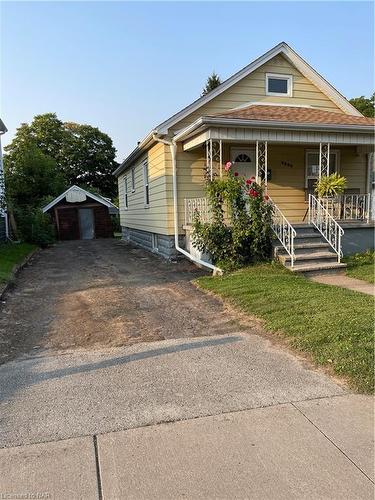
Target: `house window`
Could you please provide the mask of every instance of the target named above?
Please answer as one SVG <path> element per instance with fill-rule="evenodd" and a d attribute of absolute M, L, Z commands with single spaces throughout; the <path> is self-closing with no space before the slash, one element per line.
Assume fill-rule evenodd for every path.
<path fill-rule="evenodd" d="M 129 176 L 125 175 L 124 182 L 124 203 L 125 209 L 128 209 L 128 177 Z"/>
<path fill-rule="evenodd" d="M 280 96 L 284 96 L 291 97 L 292 95 L 292 88 L 293 84 L 292 79 L 292 75 L 286 75 L 270 73 L 266 73 L 266 95 Z"/>
<path fill-rule="evenodd" d="M 148 208 L 149 206 L 149 183 L 148 166 L 148 162 L 146 159 L 143 164 L 143 171 L 144 191 L 144 202 L 145 208 Z"/>
<path fill-rule="evenodd" d="M 237 155 L 234 161 L 236 163 L 250 163 L 251 161 L 251 159 L 249 155 L 245 153 L 241 153 Z"/>
<path fill-rule="evenodd" d="M 305 179 L 305 185 L 306 195 L 310 194 L 314 194 L 315 187 L 316 183 L 319 178 L 319 150 L 310 150 L 306 152 Z M 331 151 L 329 161 L 329 173 L 331 174 L 339 171 L 340 166 L 339 161 L 339 151 Z"/>
<path fill-rule="evenodd" d="M 131 172 L 131 188 L 133 194 L 135 191 L 135 167 L 132 167 Z"/>

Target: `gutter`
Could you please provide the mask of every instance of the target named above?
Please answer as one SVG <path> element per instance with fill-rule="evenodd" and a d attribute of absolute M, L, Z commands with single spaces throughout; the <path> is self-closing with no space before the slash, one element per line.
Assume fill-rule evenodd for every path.
<path fill-rule="evenodd" d="M 221 275 L 223 270 L 213 265 L 195 257 L 185 250 L 180 247 L 178 237 L 179 237 L 178 222 L 178 207 L 177 174 L 177 170 L 176 155 L 177 145 L 174 139 L 170 141 L 165 139 L 160 138 L 155 132 L 153 136 L 154 141 L 160 142 L 170 147 L 172 161 L 173 177 L 173 201 L 174 223 L 174 237 L 175 249 L 180 253 L 186 257 L 193 262 L 203 267 L 205 267 L 213 271 L 213 274 L 217 274 Z"/>
<path fill-rule="evenodd" d="M 156 131 L 154 128 L 138 145 L 125 159 L 113 173 L 113 175 L 118 177 L 127 167 L 130 163 L 136 159 L 150 144 L 153 141 Z"/>

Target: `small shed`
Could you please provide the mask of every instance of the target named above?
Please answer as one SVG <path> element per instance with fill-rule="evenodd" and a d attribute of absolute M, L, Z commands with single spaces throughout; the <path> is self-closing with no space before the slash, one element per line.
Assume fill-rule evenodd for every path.
<path fill-rule="evenodd" d="M 113 237 L 113 226 L 111 216 L 118 214 L 118 209 L 110 200 L 99 195 L 91 193 L 77 186 L 73 185 L 43 208 L 43 213 L 49 213 L 56 226 L 58 236 L 60 240 L 66 240 L 104 238 Z"/>

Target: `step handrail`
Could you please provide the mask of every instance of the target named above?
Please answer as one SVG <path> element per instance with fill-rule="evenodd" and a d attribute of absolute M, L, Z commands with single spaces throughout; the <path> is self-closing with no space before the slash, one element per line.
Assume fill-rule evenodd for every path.
<path fill-rule="evenodd" d="M 344 233 L 343 229 L 325 207 L 321 201 L 313 195 L 309 193 L 309 199 L 308 220 L 310 224 L 313 224 L 323 237 L 330 245 L 338 256 L 338 262 L 339 264 L 342 256 L 343 256 L 342 249 L 341 240 Z"/>
<path fill-rule="evenodd" d="M 277 205 L 274 202 L 270 197 L 269 202 L 271 203 L 273 210 L 272 218 L 272 222 L 271 226 L 275 234 L 290 257 L 291 263 L 291 267 L 293 267 L 295 258 L 294 244 L 294 240 L 296 236 L 296 231 Z"/>

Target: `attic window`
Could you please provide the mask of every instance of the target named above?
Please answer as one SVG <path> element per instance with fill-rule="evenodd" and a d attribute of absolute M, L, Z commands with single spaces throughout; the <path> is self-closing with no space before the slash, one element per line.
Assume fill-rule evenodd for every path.
<path fill-rule="evenodd" d="M 266 95 L 277 96 L 292 97 L 292 87 L 293 83 L 292 79 L 292 75 L 286 75 L 270 73 L 266 73 Z"/>

